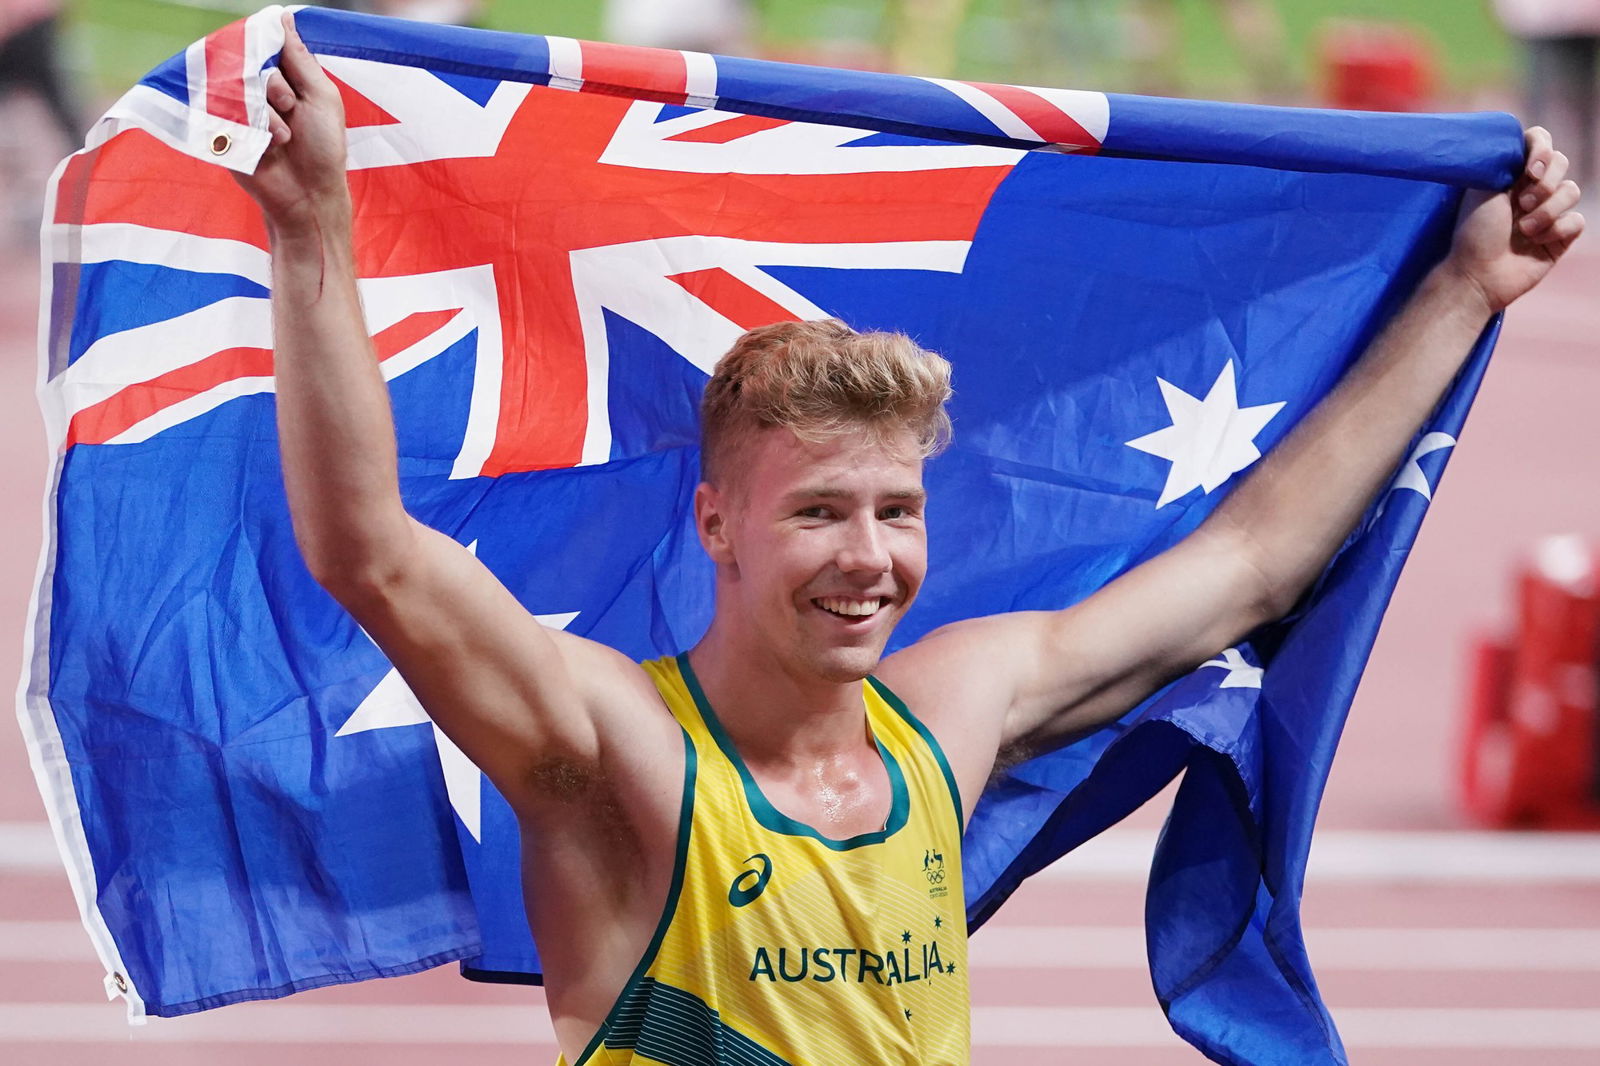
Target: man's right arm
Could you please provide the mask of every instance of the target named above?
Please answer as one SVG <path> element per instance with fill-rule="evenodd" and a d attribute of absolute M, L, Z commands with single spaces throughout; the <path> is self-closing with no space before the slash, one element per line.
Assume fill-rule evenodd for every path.
<path fill-rule="evenodd" d="M 343 115 L 338 92 L 285 20 L 289 37 L 268 88 L 274 141 L 252 177 L 240 179 L 263 209 L 271 239 L 276 392 L 283 472 L 297 542 L 313 576 L 357 618 L 400 671 L 432 718 L 524 814 L 578 798 L 599 775 L 635 783 L 673 760 L 643 757 L 650 750 L 681 751 L 676 731 L 641 669 L 609 648 L 542 627 L 465 547 L 409 517 L 400 499 L 394 429 L 388 395 L 361 313 L 351 236 L 352 210 L 345 172 Z M 628 738 L 627 752 L 608 751 L 606 737 Z"/>

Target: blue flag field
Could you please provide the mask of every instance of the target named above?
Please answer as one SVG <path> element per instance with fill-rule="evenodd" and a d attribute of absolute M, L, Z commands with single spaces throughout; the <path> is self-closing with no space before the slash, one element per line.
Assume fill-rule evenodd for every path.
<path fill-rule="evenodd" d="M 306 8 L 296 25 L 345 95 L 362 301 L 396 411 L 403 493 L 410 512 L 469 547 L 541 621 L 647 659 L 692 647 L 710 619 L 712 576 L 691 528 L 699 394 L 718 357 L 744 329 L 780 320 L 837 316 L 858 329 L 902 329 L 955 364 L 954 446 L 929 464 L 930 579 L 890 650 L 960 617 L 1070 605 L 1187 534 L 1332 385 L 1445 250 L 1462 190 L 1508 186 L 1523 158 L 1520 126 L 1510 115 L 1374 115 L 1202 103 L 846 71 L 419 24 Z M 38 780 L 107 982 L 134 1014 L 171 1015 L 459 961 L 471 977 L 537 981 L 541 963 L 523 918 L 516 826 L 507 805 L 428 718 L 380 650 L 307 574 L 290 531 L 275 440 L 267 241 L 258 212 L 229 174 L 251 169 L 268 144 L 263 82 L 283 39 L 272 7 L 194 44 L 132 88 L 54 175 L 47 204 L 41 398 L 53 450 L 49 525 L 29 632 L 21 714 Z M 1392 588 L 1459 432 L 1495 338 L 1492 327 L 1402 467 L 1296 614 L 1205 663 L 1096 736 L 1008 771 L 982 798 L 964 843 L 968 919 L 979 927 L 1023 881 L 1184 775 L 1153 863 L 1147 901 L 1149 962 L 1156 995 L 1177 1032 L 1219 1063 L 1344 1063 L 1300 936 L 1298 908 L 1313 823 L 1344 719 Z"/>

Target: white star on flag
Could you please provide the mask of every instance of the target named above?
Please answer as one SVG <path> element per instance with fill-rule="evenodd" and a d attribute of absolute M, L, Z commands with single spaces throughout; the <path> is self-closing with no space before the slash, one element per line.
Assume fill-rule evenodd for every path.
<path fill-rule="evenodd" d="M 1224 650 L 1217 659 L 1208 660 L 1200 665 L 1204 667 L 1219 667 L 1228 671 L 1227 676 L 1223 678 L 1218 687 L 1222 689 L 1241 687 L 1258 689 L 1262 687 L 1263 668 L 1250 665 L 1236 647 L 1231 647 Z"/>
<path fill-rule="evenodd" d="M 1173 425 L 1127 442 L 1127 446 L 1167 460 L 1172 464 L 1157 505 L 1158 509 L 1200 487 L 1208 494 L 1262 456 L 1252 441 L 1286 403 L 1282 402 L 1240 408 L 1236 392 L 1234 363 L 1229 359 L 1202 401 L 1163 379 L 1156 378 Z"/>
<path fill-rule="evenodd" d="M 1419 463 L 1421 458 L 1434 452 L 1455 447 L 1457 440 L 1452 435 L 1437 431 L 1427 433 L 1416 445 L 1405 463 L 1388 488 L 1374 515 L 1374 520 L 1382 515 L 1387 505 L 1389 495 L 1399 490 L 1408 490 L 1416 492 L 1426 500 L 1431 502 L 1432 487 Z"/>
<path fill-rule="evenodd" d="M 392 667 L 360 703 L 335 736 L 345 736 L 370 730 L 432 723 L 417 698 L 396 669 Z M 449 800 L 454 811 L 476 841 L 481 842 L 481 770 L 434 724 L 432 728 Z M 534 615 L 537 621 L 550 628 L 564 629 L 577 617 L 578 612 Z M 478 542 L 474 540 L 467 548 L 475 554 Z"/>

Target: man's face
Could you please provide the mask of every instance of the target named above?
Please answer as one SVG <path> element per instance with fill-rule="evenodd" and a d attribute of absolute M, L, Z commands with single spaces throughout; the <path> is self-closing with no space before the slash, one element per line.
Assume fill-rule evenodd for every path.
<path fill-rule="evenodd" d="M 775 661 L 772 665 L 797 677 L 842 682 L 858 680 L 875 669 L 889 636 L 917 594 L 926 572 L 925 495 L 922 482 L 922 461 L 909 431 L 880 443 L 862 432 L 850 432 L 821 444 L 808 444 L 786 429 L 766 429 L 733 459 L 738 466 L 721 491 L 702 484 L 697 500 L 702 538 L 720 573 L 718 614 L 753 633 Z"/>

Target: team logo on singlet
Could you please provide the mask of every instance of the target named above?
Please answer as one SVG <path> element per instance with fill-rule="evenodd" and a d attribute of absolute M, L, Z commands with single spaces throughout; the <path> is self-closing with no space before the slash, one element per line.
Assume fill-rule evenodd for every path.
<path fill-rule="evenodd" d="M 735 877 L 729 889 L 728 898 L 730 904 L 735 907 L 742 907 L 748 905 L 761 895 L 769 880 L 772 870 L 771 859 L 765 853 L 758 853 L 748 858 L 745 863 L 757 863 L 759 868 L 745 869 Z"/>
<path fill-rule="evenodd" d="M 941 852 L 926 848 L 922 866 L 924 875 L 929 885 L 929 898 L 939 898 L 948 895 L 948 889 L 945 883 L 947 876 L 944 857 Z"/>

